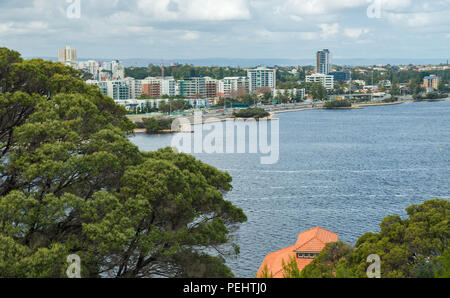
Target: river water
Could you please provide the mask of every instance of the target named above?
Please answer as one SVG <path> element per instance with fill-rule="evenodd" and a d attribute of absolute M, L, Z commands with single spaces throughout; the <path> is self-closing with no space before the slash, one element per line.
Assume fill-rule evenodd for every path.
<path fill-rule="evenodd" d="M 278 164 L 262 165 L 258 154 L 194 154 L 197 158 L 222 170 L 228 171 L 233 178 L 233 190 L 226 194 L 226 198 L 244 210 L 249 218 L 234 235 L 241 250 L 239 257 L 226 261 L 237 277 L 254 277 L 266 254 L 294 244 L 299 232 L 318 226 L 328 229 L 339 234 L 339 239 L 354 244 L 359 236 L 367 232 L 378 232 L 381 220 L 388 215 L 406 215 L 404 210 L 408 205 L 421 203 L 432 198 L 450 199 L 450 101 L 437 102 L 427 102 L 365 108 L 360 110 L 317 110 L 294 112 L 276 115 L 280 120 L 279 146 L 280 152 Z M 142 150 L 147 151 L 170 146 L 173 135 L 138 135 L 130 139 Z"/>

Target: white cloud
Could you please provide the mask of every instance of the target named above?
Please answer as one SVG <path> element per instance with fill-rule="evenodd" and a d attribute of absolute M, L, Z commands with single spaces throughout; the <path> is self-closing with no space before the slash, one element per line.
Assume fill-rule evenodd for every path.
<path fill-rule="evenodd" d="M 398 10 L 402 10 L 407 8 L 411 8 L 411 7 L 413 4 L 411 0 L 378 0 L 381 1 L 381 9 L 384 10 L 394 11 Z"/>
<path fill-rule="evenodd" d="M 153 27 L 147 26 L 128 26 L 127 28 L 130 33 L 143 34 L 150 34 L 155 32 L 155 30 Z"/>
<path fill-rule="evenodd" d="M 180 38 L 180 39 L 188 41 L 196 40 L 199 39 L 200 35 L 198 32 L 188 31 L 189 32 L 185 32 Z"/>
<path fill-rule="evenodd" d="M 21 34 L 27 34 L 35 32 L 42 32 L 42 30 L 44 30 L 48 28 L 48 24 L 44 22 L 38 21 L 33 21 L 29 22 L 11 22 L 0 24 L 0 35 Z"/>
<path fill-rule="evenodd" d="M 297 33 L 297 35 L 300 39 L 305 40 L 313 40 L 318 38 L 319 36 L 320 35 L 316 32 L 301 32 Z"/>
<path fill-rule="evenodd" d="M 238 20 L 250 19 L 250 11 L 246 0 L 224 0 L 220 1 L 212 0 L 138 0 L 138 8 L 144 13 L 152 16 L 155 20 L 162 21 L 178 21 L 182 20 L 199 21 L 215 21 Z"/>
<path fill-rule="evenodd" d="M 295 15 L 289 15 L 289 18 L 294 21 L 296 22 L 300 22 L 304 19 L 302 17 Z"/>
<path fill-rule="evenodd" d="M 404 54 L 419 56 L 436 48 L 435 55 L 445 56 L 449 51 L 450 0 L 381 0 L 382 19 L 371 19 L 367 17 L 367 9 L 372 2 L 368 0 L 126 0 L 81 0 L 81 19 L 67 19 L 66 10 L 69 5 L 65 0 L 0 0 L 0 40 L 3 45 L 19 50 L 29 56 L 39 55 L 46 56 L 55 55 L 55 49 L 68 44 L 78 48 L 80 57 L 108 56 L 117 58 L 131 56 L 161 56 L 178 57 L 182 55 L 209 56 L 252 56 L 256 51 L 259 56 L 276 54 L 284 57 L 293 56 L 307 57 L 318 49 L 326 46 L 336 53 L 340 49 L 350 56 L 352 51 L 358 53 L 366 51 L 367 55 L 389 55 L 401 48 L 409 51 Z M 365 43 L 377 43 L 385 41 L 385 46 L 375 53 Z M 187 42 L 201 39 L 212 41 L 208 43 L 190 42 L 191 53 L 187 54 L 184 46 Z M 152 42 L 151 51 L 145 49 Z"/>
<path fill-rule="evenodd" d="M 5 23 L 1 24 L 0 22 L 0 35 L 4 35 L 8 34 L 11 30 L 13 23 L 11 22 L 7 22 L 9 23 Z"/>
<path fill-rule="evenodd" d="M 335 23 L 331 24 L 320 24 L 319 27 L 321 30 L 321 36 L 324 40 L 325 39 L 331 38 L 335 36 L 339 33 L 339 25 L 338 23 Z"/>
<path fill-rule="evenodd" d="M 354 8 L 367 6 L 367 0 L 338 0 L 340 1 L 332 0 L 287 0 L 282 6 L 281 4 L 282 9 L 288 12 L 294 13 L 300 16 L 305 15 L 321 15 L 325 14 L 334 13 L 344 10 Z"/>
<path fill-rule="evenodd" d="M 361 37 L 361 36 L 370 32 L 370 30 L 366 28 L 347 28 L 345 29 L 344 30 L 344 35 L 350 38 L 352 38 L 356 39 Z"/>
<path fill-rule="evenodd" d="M 424 13 L 389 13 L 385 15 L 388 17 L 387 18 L 390 22 L 401 26 L 413 27 L 422 27 L 430 25 L 434 22 L 438 20 L 439 19 L 434 19 L 432 14 Z"/>

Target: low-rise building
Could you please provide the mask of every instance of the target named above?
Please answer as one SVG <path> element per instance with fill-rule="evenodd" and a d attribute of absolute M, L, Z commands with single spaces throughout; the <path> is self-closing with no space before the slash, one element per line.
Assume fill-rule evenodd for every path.
<path fill-rule="evenodd" d="M 250 82 L 248 77 L 225 77 L 225 78 L 219 81 L 218 91 L 218 95 L 221 96 L 237 96 L 242 94 L 249 93 L 249 88 Z"/>
<path fill-rule="evenodd" d="M 328 90 L 333 90 L 334 88 L 334 77 L 331 75 L 324 74 L 318 73 L 317 73 L 310 75 L 306 76 L 305 81 L 306 82 L 315 83 L 319 83 Z"/>
<path fill-rule="evenodd" d="M 335 82 L 338 81 L 347 82 L 351 80 L 351 72 L 349 71 L 333 71 L 335 72 L 331 72 L 328 74 L 333 76 Z"/>
<path fill-rule="evenodd" d="M 297 97 L 298 94 L 301 99 L 304 99 L 306 94 L 306 89 L 304 88 L 294 88 L 292 89 L 275 89 L 273 92 L 273 96 L 274 98 L 280 95 L 289 95 L 292 97 Z"/>
<path fill-rule="evenodd" d="M 283 266 L 283 261 L 286 265 L 294 258 L 300 271 L 305 267 L 312 262 L 315 257 L 321 252 L 327 243 L 338 241 L 338 235 L 330 231 L 317 227 L 300 233 L 295 244 L 275 252 L 268 254 L 265 258 L 259 269 L 256 277 L 267 277 L 271 276 L 274 278 L 283 278 L 284 271 Z M 269 276 L 264 276 L 266 274 Z"/>
<path fill-rule="evenodd" d="M 438 88 L 440 81 L 440 77 L 435 75 L 430 75 L 432 76 L 428 76 L 424 77 L 423 83 L 425 88 L 428 90 L 426 91 L 433 91 L 434 89 L 438 89 Z"/>

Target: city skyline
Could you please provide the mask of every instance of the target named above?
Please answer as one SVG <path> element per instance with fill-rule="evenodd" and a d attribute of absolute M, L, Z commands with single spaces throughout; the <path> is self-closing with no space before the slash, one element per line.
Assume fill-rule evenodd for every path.
<path fill-rule="evenodd" d="M 450 10 L 450 0 L 430 1 L 402 0 L 389 1 L 381 0 L 351 0 L 338 2 L 325 0 L 292 0 L 286 1 L 264 0 L 258 1 L 242 0 L 210 1 L 161 0 L 111 1 L 90 1 L 80 0 L 79 18 L 69 10 L 72 4 L 65 1 L 49 0 L 31 0 L 20 2 L 5 0 L 0 5 L 0 33 L 1 45 L 17 50 L 27 57 L 55 57 L 54 49 L 69 45 L 77 49 L 79 58 L 100 57 L 111 59 L 162 59 L 166 60 L 181 59 L 223 58 L 262 59 L 308 59 L 319 49 L 329 48 L 333 53 L 333 60 L 356 58 L 376 59 L 389 58 L 425 58 L 446 60 L 450 47 L 449 20 L 446 16 Z"/>

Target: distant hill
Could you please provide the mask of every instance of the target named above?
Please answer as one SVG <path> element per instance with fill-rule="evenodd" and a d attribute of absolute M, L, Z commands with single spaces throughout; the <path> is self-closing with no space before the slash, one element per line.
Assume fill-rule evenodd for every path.
<path fill-rule="evenodd" d="M 314 58 L 310 59 L 292 59 L 268 58 L 264 59 L 228 58 L 205 58 L 203 59 L 171 59 L 163 60 L 167 66 L 171 63 L 186 64 L 191 64 L 195 66 L 229 66 L 238 67 L 275 66 L 314 65 L 315 61 Z M 374 59 L 355 58 L 353 59 L 341 59 L 335 58 L 332 62 L 337 65 L 346 66 L 344 65 L 353 66 L 382 65 L 392 64 L 390 65 L 406 65 L 410 64 L 431 65 L 436 65 L 442 63 L 446 63 L 448 59 L 426 58 L 396 58 Z M 126 67 L 135 66 L 142 67 L 151 64 L 159 65 L 161 63 L 161 59 L 143 58 L 128 58 L 124 59 L 119 59 Z M 100 61 L 110 61 L 115 59 L 107 58 L 79 58 L 79 61 L 93 60 Z M 46 60 L 57 61 L 57 57 L 39 57 Z M 37 57 L 24 57 L 28 59 Z"/>

